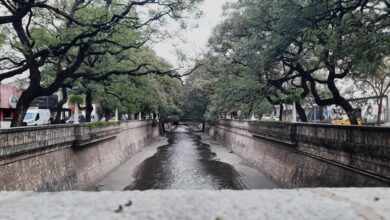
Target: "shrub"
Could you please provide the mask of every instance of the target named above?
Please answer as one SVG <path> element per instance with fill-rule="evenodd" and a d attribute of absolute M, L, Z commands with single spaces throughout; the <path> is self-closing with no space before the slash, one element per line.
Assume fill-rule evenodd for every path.
<path fill-rule="evenodd" d="M 110 121 L 100 121 L 96 122 L 88 122 L 81 124 L 86 126 L 89 127 L 103 127 L 107 126 L 116 125 L 118 124 L 118 122 Z"/>
<path fill-rule="evenodd" d="M 84 100 L 83 96 L 74 94 L 70 95 L 68 100 L 70 104 L 82 104 Z"/>

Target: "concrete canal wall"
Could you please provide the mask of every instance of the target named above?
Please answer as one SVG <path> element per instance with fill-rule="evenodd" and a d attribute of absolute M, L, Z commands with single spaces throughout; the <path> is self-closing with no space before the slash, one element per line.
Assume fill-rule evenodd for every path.
<path fill-rule="evenodd" d="M 208 133 L 231 149 L 237 154 L 282 187 L 292 188 L 297 187 L 312 187 L 325 186 L 330 187 L 371 186 L 390 186 L 390 128 L 386 128 L 355 126 L 338 126 L 315 124 L 293 123 L 274 123 L 244 122 L 225 120 L 221 120 L 216 123 L 207 126 Z"/>
<path fill-rule="evenodd" d="M 37 127 L 25 127 L 0 130 L 0 190 L 22 190 L 45 191 L 74 190 L 88 189 L 92 187 L 102 178 L 134 155 L 151 142 L 153 138 L 159 135 L 159 128 L 157 124 L 151 121 L 131 121 L 104 127 L 89 127 L 78 125 L 61 125 Z"/>

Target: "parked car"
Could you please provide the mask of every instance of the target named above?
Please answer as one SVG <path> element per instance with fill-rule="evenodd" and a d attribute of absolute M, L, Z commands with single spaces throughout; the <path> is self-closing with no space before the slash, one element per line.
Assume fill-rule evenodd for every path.
<path fill-rule="evenodd" d="M 50 124 L 52 120 L 50 110 L 46 109 L 30 108 L 27 111 L 23 121 L 23 124 L 28 126 L 35 125 L 45 125 Z"/>

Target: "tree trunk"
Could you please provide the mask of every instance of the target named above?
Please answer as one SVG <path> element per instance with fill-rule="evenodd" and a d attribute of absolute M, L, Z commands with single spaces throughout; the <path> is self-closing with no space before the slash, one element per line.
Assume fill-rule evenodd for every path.
<path fill-rule="evenodd" d="M 284 110 L 283 104 L 279 104 L 280 108 L 280 110 L 279 115 L 280 113 L 279 117 L 279 121 L 282 121 L 283 119 L 283 108 Z"/>
<path fill-rule="evenodd" d="M 335 83 L 335 69 L 334 65 L 330 65 L 329 67 L 328 65 L 329 74 L 327 82 L 327 86 L 328 88 L 331 92 L 335 101 L 335 104 L 340 106 L 343 108 L 347 115 L 351 124 L 356 125 L 358 125 L 358 110 L 353 108 L 351 104 L 341 95 Z"/>
<path fill-rule="evenodd" d="M 11 127 L 18 127 L 23 125 L 23 121 L 26 113 L 31 103 L 35 97 L 38 97 L 32 93 L 31 89 L 26 89 L 22 94 L 17 103 L 17 105 L 15 109 L 15 113 L 13 118 L 11 122 Z"/>
<path fill-rule="evenodd" d="M 305 111 L 301 105 L 300 103 L 296 103 L 296 110 L 300 118 L 301 122 L 308 122 L 308 121 Z"/>
<path fill-rule="evenodd" d="M 63 95 L 62 99 L 58 102 L 57 106 L 57 110 L 55 120 L 54 119 L 53 124 L 60 124 L 61 122 L 61 117 L 63 105 L 67 102 L 68 98 L 67 88 L 63 87 L 61 89 Z"/>
<path fill-rule="evenodd" d="M 378 111 L 377 116 L 378 114 L 377 118 L 378 116 L 377 121 L 377 125 L 380 126 L 381 122 L 381 113 L 383 112 L 381 112 L 383 104 L 383 97 L 379 97 L 378 107 Z"/>
<path fill-rule="evenodd" d="M 340 96 L 339 98 L 338 96 L 337 103 L 340 107 L 341 106 L 346 113 L 349 119 L 350 123 L 354 125 L 358 125 L 358 120 L 359 114 L 358 116 L 359 111 L 358 110 L 353 108 L 351 104 L 344 98 Z"/>
<path fill-rule="evenodd" d="M 334 80 L 329 80 L 328 78 L 327 85 L 328 88 L 331 92 L 333 97 L 328 99 L 321 99 L 321 98 L 318 93 L 314 81 L 311 81 L 311 92 L 313 96 L 316 103 L 317 104 L 322 107 L 323 106 L 330 105 L 334 104 L 340 106 L 346 113 L 348 117 L 351 124 L 358 125 L 358 120 L 359 114 L 358 116 L 359 111 L 358 110 L 353 108 L 351 104 L 343 97 L 341 95 L 335 84 Z"/>
<path fill-rule="evenodd" d="M 349 120 L 351 124 L 358 125 L 358 120 L 359 114 L 358 116 L 359 111 L 353 108 L 351 104 L 340 94 L 340 92 L 335 83 L 336 77 L 336 70 L 335 65 L 326 62 L 326 66 L 328 70 L 329 75 L 325 82 L 321 82 L 321 84 L 326 84 L 328 88 L 332 94 L 332 98 L 322 99 L 317 91 L 316 85 L 316 81 L 312 77 L 310 73 L 304 70 L 302 66 L 299 65 L 297 70 L 302 78 L 306 81 L 310 82 L 310 90 L 313 96 L 316 103 L 317 104 L 322 107 L 323 106 L 330 105 L 334 104 L 340 106 L 345 111 L 348 116 Z"/>
<path fill-rule="evenodd" d="M 89 90 L 87 90 L 86 95 L 86 122 L 91 122 L 91 115 L 93 110 L 92 99 L 92 92 Z"/>
<path fill-rule="evenodd" d="M 62 84 L 58 81 L 55 82 L 50 86 L 46 88 L 43 88 L 40 86 L 41 78 L 40 74 L 39 69 L 34 66 L 30 68 L 30 85 L 26 90 L 22 92 L 22 94 L 19 100 L 18 101 L 15 111 L 15 115 L 11 123 L 11 127 L 23 126 L 23 120 L 28 109 L 32 101 L 36 98 L 42 96 L 47 96 L 51 95 L 60 88 L 61 88 Z"/>
<path fill-rule="evenodd" d="M 105 121 L 108 121 L 110 118 L 112 114 L 112 112 L 110 108 L 111 107 L 108 107 L 103 104 L 101 104 L 102 110 L 103 110 L 103 114 L 105 118 Z"/>
<path fill-rule="evenodd" d="M 354 125 L 358 125 L 358 120 L 357 120 L 359 116 L 358 114 L 359 112 L 358 110 L 353 108 L 351 104 L 343 97 L 342 97 L 337 88 L 335 85 L 335 84 L 333 80 L 328 82 L 327 84 L 330 91 L 331 91 L 333 96 L 334 104 L 338 105 L 343 108 L 343 109 L 346 113 L 349 119 L 350 123 Z M 317 104 L 319 103 L 316 100 Z M 319 105 L 322 106 L 324 105 Z"/>

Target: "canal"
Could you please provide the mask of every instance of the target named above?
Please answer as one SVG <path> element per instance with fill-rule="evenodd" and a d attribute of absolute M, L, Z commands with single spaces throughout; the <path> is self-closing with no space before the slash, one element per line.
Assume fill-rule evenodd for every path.
<path fill-rule="evenodd" d="M 237 190 L 244 189 L 262 189 L 277 188 L 279 187 L 262 174 L 248 165 L 241 159 L 229 150 L 210 138 L 207 134 L 201 132 L 197 132 L 188 126 L 180 125 L 166 134 L 166 138 L 162 138 L 136 155 L 126 163 L 101 181 L 99 185 L 99 190 L 140 190 L 163 189 L 233 189 Z"/>

